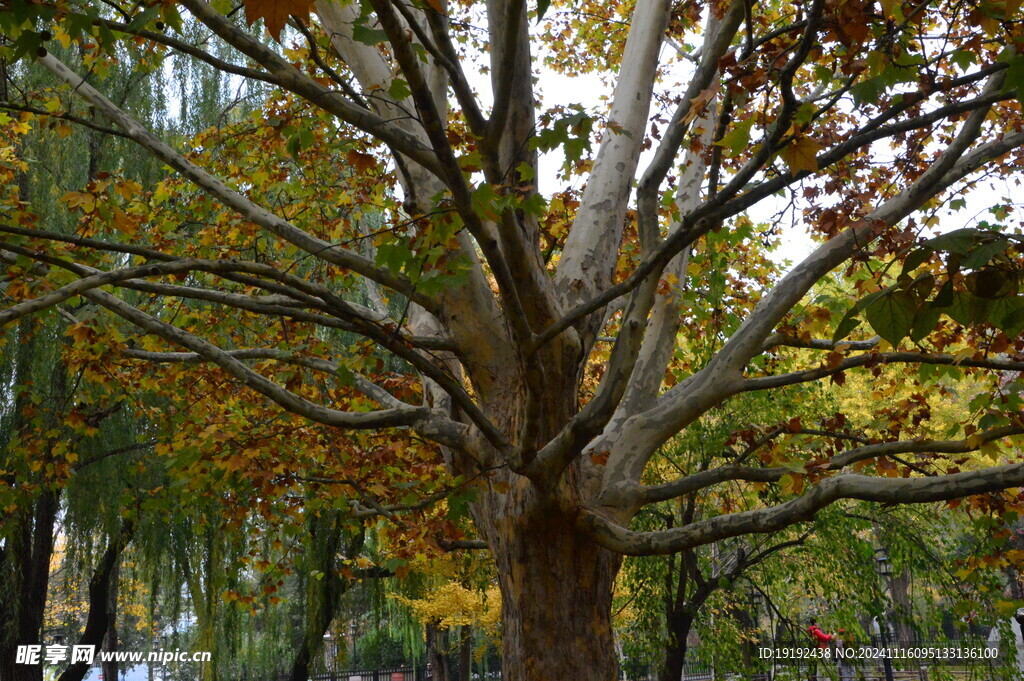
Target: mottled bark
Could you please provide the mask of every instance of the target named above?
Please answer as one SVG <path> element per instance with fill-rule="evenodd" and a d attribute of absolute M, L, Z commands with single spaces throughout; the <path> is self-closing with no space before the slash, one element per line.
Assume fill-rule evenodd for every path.
<path fill-rule="evenodd" d="M 621 562 L 621 557 L 600 547 L 575 527 L 573 519 L 542 498 L 531 488 L 525 486 L 508 491 L 503 515 L 492 524 L 499 540 L 493 544 L 503 601 L 502 618 L 503 678 L 507 681 L 559 681 L 570 678 L 580 681 L 610 681 L 617 678 L 617 665 L 611 629 L 612 586 Z"/>

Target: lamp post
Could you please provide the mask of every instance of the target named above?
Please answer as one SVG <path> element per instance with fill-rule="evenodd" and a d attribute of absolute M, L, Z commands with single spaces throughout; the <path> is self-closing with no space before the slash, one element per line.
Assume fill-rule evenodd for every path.
<path fill-rule="evenodd" d="M 882 658 L 886 681 L 894 681 L 892 663 L 888 653 L 889 644 L 886 617 L 887 608 L 883 607 L 882 615 L 876 620 L 882 645 L 885 652 Z M 886 598 L 889 599 L 889 582 L 892 572 L 892 568 L 888 553 L 884 546 L 875 550 L 875 566 L 877 574 L 881 577 Z"/>

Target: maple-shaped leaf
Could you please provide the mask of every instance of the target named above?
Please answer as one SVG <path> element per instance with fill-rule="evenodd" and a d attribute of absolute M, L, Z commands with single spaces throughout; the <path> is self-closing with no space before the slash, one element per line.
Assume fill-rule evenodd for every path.
<path fill-rule="evenodd" d="M 244 0 L 247 21 L 249 25 L 262 18 L 268 31 L 276 40 L 280 41 L 280 36 L 289 16 L 294 15 L 302 19 L 308 19 L 313 0 Z"/>
<path fill-rule="evenodd" d="M 823 149 L 822 145 L 808 137 L 798 137 L 780 151 L 780 155 L 785 161 L 794 175 L 804 170 L 813 172 L 819 170 L 816 158 L 817 153 Z"/>
<path fill-rule="evenodd" d="M 346 155 L 347 160 L 351 165 L 355 167 L 358 172 L 366 172 L 375 169 L 378 165 L 377 160 L 374 156 L 354 150 L 349 150 Z"/>

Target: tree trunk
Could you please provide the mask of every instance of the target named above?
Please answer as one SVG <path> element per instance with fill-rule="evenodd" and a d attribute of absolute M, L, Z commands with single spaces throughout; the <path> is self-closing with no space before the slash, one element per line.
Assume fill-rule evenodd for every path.
<path fill-rule="evenodd" d="M 41 681 L 43 666 L 16 664 L 17 646 L 22 645 L 42 645 L 42 630 L 49 576 L 49 565 L 53 547 L 53 532 L 59 504 L 59 491 L 45 490 L 39 494 L 31 513 L 20 513 L 15 520 L 18 524 L 0 555 L 0 566 L 10 592 L 0 595 L 0 609 L 4 622 L 0 635 L 0 681 Z"/>
<path fill-rule="evenodd" d="M 111 538 L 109 543 L 94 572 L 89 584 L 89 609 L 85 629 L 77 645 L 100 647 L 110 624 L 108 617 L 108 601 L 113 578 L 117 573 L 116 566 L 121 554 L 134 532 L 134 521 L 124 521 L 118 535 Z M 90 665 L 82 662 L 69 665 L 57 681 L 81 681 L 88 672 Z"/>
<path fill-rule="evenodd" d="M 310 571 L 317 570 L 325 576 L 321 579 L 309 579 L 307 583 L 306 606 L 306 622 L 302 640 L 290 672 L 289 681 L 307 681 L 316 658 L 322 652 L 324 637 L 335 617 L 340 597 L 350 585 L 341 579 L 336 565 L 342 536 L 342 515 L 337 511 L 331 511 L 322 515 L 314 515 L 309 519 L 310 547 L 308 551 Z M 343 553 L 349 556 L 358 555 L 364 543 L 365 532 L 361 530 L 350 538 Z"/>
<path fill-rule="evenodd" d="M 495 527 L 502 537 L 493 544 L 503 600 L 502 616 L 503 681 L 610 681 L 617 678 L 617 663 L 611 625 L 612 586 L 622 558 L 600 547 L 576 529 L 572 521 L 556 508 L 530 502 L 535 498 L 531 490 L 517 489 L 508 494 L 525 500 L 526 511 L 497 520 Z"/>
<path fill-rule="evenodd" d="M 469 626 L 464 625 L 460 628 L 459 649 L 459 658 L 458 681 L 470 681 L 471 675 L 472 651 L 472 638 Z"/>
<path fill-rule="evenodd" d="M 912 624 L 913 618 L 913 609 L 909 591 L 910 587 L 910 575 L 906 570 L 897 575 L 892 576 L 889 583 L 893 606 L 893 634 L 897 642 L 907 646 L 917 640 L 917 636 Z"/>
<path fill-rule="evenodd" d="M 115 561 L 110 578 L 107 600 L 107 628 L 103 643 L 103 649 L 109 652 L 115 652 L 118 648 L 118 635 L 116 626 L 119 585 L 119 573 L 120 561 L 119 557 Z M 119 665 L 116 660 L 110 659 L 102 663 L 102 670 L 104 681 L 118 681 L 119 675 Z"/>
<path fill-rule="evenodd" d="M 680 681 L 682 675 L 687 653 L 687 639 L 693 624 L 694 614 L 687 608 L 684 612 L 670 616 L 668 622 L 668 640 L 665 647 L 665 658 L 659 671 L 659 681 Z"/>
<path fill-rule="evenodd" d="M 434 623 L 427 623 L 426 628 L 426 635 L 427 657 L 429 670 L 428 677 L 429 681 L 451 681 L 451 677 L 443 634 Z"/>

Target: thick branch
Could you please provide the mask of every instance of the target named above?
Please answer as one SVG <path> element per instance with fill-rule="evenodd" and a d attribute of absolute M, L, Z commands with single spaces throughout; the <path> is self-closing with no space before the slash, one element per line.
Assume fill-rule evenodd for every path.
<path fill-rule="evenodd" d="M 608 288 L 614 271 L 629 197 L 644 138 L 658 62 L 659 52 L 668 22 L 670 3 L 660 0 L 641 0 L 634 11 L 609 117 L 613 126 L 606 130 L 576 216 L 562 252 L 555 280 L 566 306 L 575 305 Z M 604 319 L 596 318 L 587 323 L 584 335 L 585 350 L 589 348 Z"/>
<path fill-rule="evenodd" d="M 723 515 L 677 528 L 656 532 L 634 532 L 614 523 L 590 510 L 581 510 L 578 522 L 579 527 L 607 549 L 628 555 L 652 555 L 667 554 L 737 536 L 775 532 L 797 523 L 809 521 L 822 509 L 842 499 L 851 499 L 888 504 L 916 504 L 936 502 L 995 492 L 1024 485 L 1024 463 L 987 468 L 982 470 L 925 478 L 894 479 L 848 474 L 828 479 L 812 487 L 801 497 L 774 507 Z"/>
<path fill-rule="evenodd" d="M 998 358 L 962 358 L 949 354 L 932 354 L 920 352 L 892 352 L 888 353 L 869 353 L 845 358 L 833 367 L 824 366 L 812 369 L 773 376 L 764 376 L 745 379 L 741 385 L 741 392 L 763 390 L 814 381 L 841 373 L 849 369 L 880 364 L 927 364 L 990 369 L 1000 371 L 1024 371 L 1024 361 Z"/>
<path fill-rule="evenodd" d="M 353 413 L 339 411 L 316 404 L 288 390 L 254 371 L 224 350 L 193 334 L 155 318 L 133 307 L 116 297 L 99 290 L 90 290 L 81 294 L 136 326 L 163 339 L 191 350 L 207 361 L 213 362 L 246 385 L 269 398 L 290 412 L 306 417 L 316 422 L 336 427 L 364 429 L 403 426 L 420 427 L 429 421 L 446 422 L 450 434 L 461 427 L 428 408 L 393 408 L 373 412 Z"/>
<path fill-rule="evenodd" d="M 813 467 L 816 472 L 838 471 L 853 464 L 870 459 L 905 454 L 961 454 L 979 450 L 984 444 L 1024 433 L 1024 427 L 1008 426 L 977 433 L 969 439 L 936 441 L 932 440 L 903 441 L 869 444 L 838 453 L 827 461 Z M 648 486 L 637 486 L 636 491 L 638 503 L 645 504 L 668 500 L 680 496 L 693 493 L 727 481 L 764 482 L 778 482 L 783 476 L 794 473 L 789 468 L 781 467 L 763 468 L 733 464 L 692 474 L 667 483 Z"/>
<path fill-rule="evenodd" d="M 235 26 L 203 0 L 181 0 L 191 13 L 218 36 L 265 68 L 275 79 L 276 84 L 303 97 L 312 103 L 380 140 L 393 150 L 407 156 L 438 176 L 443 176 L 443 171 L 435 155 L 415 137 L 389 121 L 355 104 L 339 94 L 328 89 L 300 72 L 282 57 L 254 37 Z"/>

